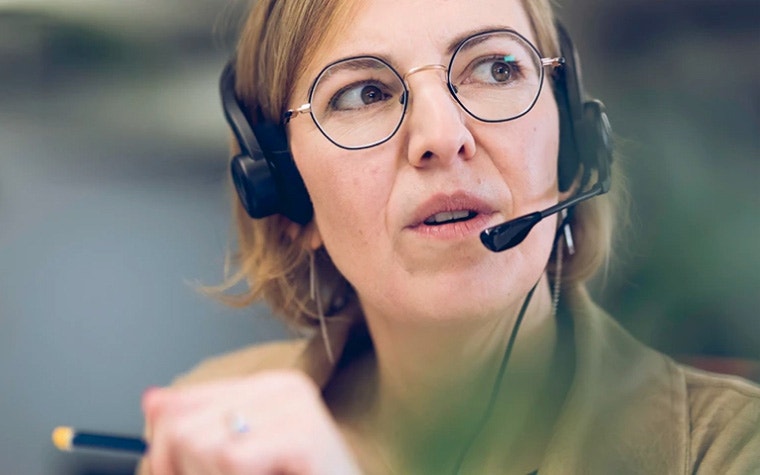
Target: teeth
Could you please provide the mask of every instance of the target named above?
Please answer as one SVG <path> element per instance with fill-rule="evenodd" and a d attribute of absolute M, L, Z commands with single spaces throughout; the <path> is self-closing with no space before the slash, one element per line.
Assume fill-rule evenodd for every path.
<path fill-rule="evenodd" d="M 461 211 L 441 212 L 434 215 L 425 220 L 424 223 L 429 225 L 447 223 L 447 222 L 456 221 L 467 219 L 473 217 L 476 213 L 471 211 L 463 210 Z"/>

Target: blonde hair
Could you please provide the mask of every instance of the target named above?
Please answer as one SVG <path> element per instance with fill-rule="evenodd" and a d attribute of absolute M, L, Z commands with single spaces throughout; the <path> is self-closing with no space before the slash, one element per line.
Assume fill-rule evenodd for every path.
<path fill-rule="evenodd" d="M 308 244 L 314 231 L 313 223 L 300 227 L 280 215 L 257 220 L 248 217 L 238 200 L 233 198 L 233 213 L 237 229 L 237 247 L 228 257 L 226 280 L 221 286 L 206 289 L 231 306 L 245 306 L 262 299 L 291 326 L 300 329 L 316 327 L 316 303 L 310 296 L 310 270 L 318 273 L 322 299 L 337 308 L 354 297 L 351 287 L 335 267 L 323 248 L 312 255 Z M 289 101 L 299 73 L 312 58 L 315 51 L 340 31 L 340 25 L 345 25 L 355 3 L 342 0 L 261 0 L 253 6 L 240 36 L 237 51 L 237 93 L 250 109 L 260 108 L 267 120 L 279 121 Z M 609 255 L 613 225 L 613 201 L 607 195 L 579 204 L 573 215 L 572 227 L 575 238 L 576 254 L 566 258 L 563 265 L 564 285 L 580 285 L 595 273 Z M 559 50 L 554 16 L 549 0 L 521 0 L 537 39 L 537 47 L 545 56 L 558 56 Z M 244 281 L 248 286 L 242 292 L 230 294 L 230 290 Z M 554 270 L 553 256 L 549 266 L 550 275 Z M 312 258 L 316 269 L 309 269 Z M 236 153 L 237 145 L 233 143 L 232 148 Z"/>

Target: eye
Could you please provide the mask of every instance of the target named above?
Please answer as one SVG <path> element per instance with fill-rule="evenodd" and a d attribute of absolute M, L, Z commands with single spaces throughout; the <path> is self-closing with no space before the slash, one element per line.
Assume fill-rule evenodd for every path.
<path fill-rule="evenodd" d="M 492 57 L 480 59 L 472 68 L 469 76 L 467 82 L 486 84 L 506 84 L 514 81 L 520 78 L 521 70 L 520 66 L 511 54 L 506 56 Z"/>
<path fill-rule="evenodd" d="M 332 97 L 330 101 L 330 109 L 339 111 L 348 110 L 355 110 L 364 108 L 374 104 L 386 101 L 393 97 L 381 83 L 373 82 L 361 82 L 363 83 L 349 85 L 342 88 L 336 93 Z"/>
<path fill-rule="evenodd" d="M 511 70 L 507 64 L 500 62 L 494 62 L 491 66 L 491 76 L 498 82 L 504 82 L 510 79 L 511 75 Z"/>

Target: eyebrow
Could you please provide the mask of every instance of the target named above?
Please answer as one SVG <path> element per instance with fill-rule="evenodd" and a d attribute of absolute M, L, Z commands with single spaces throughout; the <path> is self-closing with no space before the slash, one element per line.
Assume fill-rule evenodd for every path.
<path fill-rule="evenodd" d="M 379 70 L 384 68 L 386 66 L 374 59 L 363 57 L 358 57 L 354 58 L 350 57 L 336 61 L 329 66 L 329 73 L 326 77 L 344 70 L 352 70 L 375 69 Z"/>
<path fill-rule="evenodd" d="M 499 30 L 507 30 L 516 31 L 512 27 L 504 25 L 493 25 L 491 26 L 481 27 L 466 31 L 460 34 L 451 41 L 448 46 L 446 51 L 448 56 L 453 55 L 454 51 L 468 38 L 485 32 Z M 478 43 L 477 42 L 472 44 L 474 45 Z"/>
<path fill-rule="evenodd" d="M 446 55 L 449 56 L 453 55 L 455 51 L 464 41 L 473 36 L 490 31 L 504 30 L 517 31 L 509 25 L 490 25 L 488 26 L 475 28 L 462 32 L 449 42 L 446 51 Z M 387 54 L 379 53 L 370 53 L 369 56 L 377 57 L 389 64 L 393 64 L 393 62 Z M 360 54 L 334 61 L 334 63 L 338 63 L 347 59 L 354 57 L 358 57 L 367 56 L 364 54 Z M 366 64 L 360 64 L 357 66 L 365 67 L 368 65 Z M 477 45 L 478 41 L 476 40 L 471 46 Z M 336 71 L 344 69 L 342 66 L 340 66 Z M 352 69 L 354 68 L 348 67 L 346 69 Z"/>
<path fill-rule="evenodd" d="M 367 58 L 365 54 L 359 54 L 334 61 L 324 68 L 323 71 L 330 67 L 330 75 L 345 70 L 356 70 L 369 67 L 372 69 L 382 69 L 383 65 L 374 60 Z M 449 42 L 446 51 L 446 56 L 452 56 L 456 50 L 464 41 L 473 36 L 490 31 L 506 30 L 517 31 L 509 25 L 490 25 L 476 28 L 462 32 Z M 369 56 L 380 59 L 391 66 L 393 63 L 392 59 L 385 54 L 371 53 Z M 478 44 L 479 40 L 474 40 L 474 42 L 467 46 L 474 46 Z M 359 60 L 357 62 L 351 61 L 346 61 L 355 58 Z"/>

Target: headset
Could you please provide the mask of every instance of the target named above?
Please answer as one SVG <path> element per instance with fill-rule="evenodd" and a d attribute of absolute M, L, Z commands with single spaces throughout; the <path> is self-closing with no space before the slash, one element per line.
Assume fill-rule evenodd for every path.
<path fill-rule="evenodd" d="M 600 100 L 587 98 L 583 88 L 580 61 L 569 34 L 561 23 L 556 24 L 564 65 L 554 73 L 554 90 L 560 118 L 560 146 L 558 164 L 558 183 L 560 192 L 568 191 L 573 185 L 581 167 L 583 172 L 579 188 L 583 189 L 588 182 L 592 171 L 596 170 L 602 183 L 603 193 L 609 190 L 609 172 L 613 157 L 612 132 L 604 105 Z"/>
<path fill-rule="evenodd" d="M 220 81 L 220 90 L 224 114 L 242 152 L 231 159 L 231 170 L 232 180 L 242 205 L 250 217 L 257 219 L 280 214 L 299 224 L 306 225 L 313 217 L 313 207 L 308 193 L 290 152 L 285 130 L 283 125 L 266 120 L 260 108 L 251 112 L 235 94 L 235 72 L 232 60 L 224 68 Z"/>
<path fill-rule="evenodd" d="M 299 224 L 305 225 L 313 218 L 313 207 L 308 193 L 290 152 L 284 126 L 265 119 L 260 108 L 251 111 L 235 94 L 234 58 L 224 69 L 219 83 L 224 115 L 242 151 L 231 159 L 231 171 L 233 182 L 242 205 L 251 218 L 260 218 L 280 214 Z M 558 106 L 560 123 L 560 140 L 558 166 L 558 185 L 561 192 L 569 190 L 576 182 L 578 173 L 582 172 L 580 183 L 581 191 L 587 184 L 593 171 L 597 171 L 599 194 L 606 192 L 610 185 L 609 172 L 613 148 L 609 123 L 602 102 L 592 99 L 586 100 L 582 86 L 579 59 L 569 35 L 559 22 L 557 27 L 564 64 L 556 69 L 553 77 L 555 98 Z"/>

